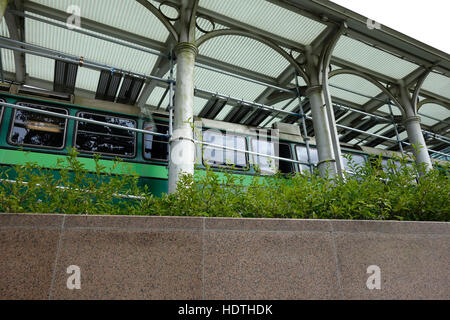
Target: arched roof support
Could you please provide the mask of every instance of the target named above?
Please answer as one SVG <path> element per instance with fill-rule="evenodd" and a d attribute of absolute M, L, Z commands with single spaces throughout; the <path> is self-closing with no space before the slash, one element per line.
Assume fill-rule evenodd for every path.
<path fill-rule="evenodd" d="M 295 60 L 292 56 L 276 44 L 270 40 L 258 35 L 251 34 L 247 32 L 242 30 L 230 29 L 223 29 L 219 30 L 215 30 L 205 34 L 195 41 L 195 45 L 198 47 L 207 41 L 217 37 L 229 35 L 235 35 L 249 38 L 255 40 L 264 44 L 268 46 L 284 57 L 296 70 L 302 77 L 305 81 L 308 86 L 310 84 L 310 80 L 308 76 L 305 72 Z"/>
<path fill-rule="evenodd" d="M 340 142 L 335 119 L 334 114 L 334 109 L 332 103 L 331 96 L 328 83 L 329 66 L 331 62 L 332 53 L 335 47 L 341 36 L 346 28 L 346 24 L 342 24 L 340 28 L 334 33 L 329 43 L 323 49 L 320 56 L 320 63 L 318 71 L 319 73 L 318 78 L 322 85 L 323 95 L 325 100 L 327 117 L 328 117 L 329 126 L 335 158 L 337 173 L 342 177 L 344 177 L 344 168 L 341 155 Z"/>
<path fill-rule="evenodd" d="M 362 78 L 368 81 L 376 86 L 392 100 L 397 106 L 401 111 L 403 116 L 407 115 L 406 114 L 406 111 L 403 106 L 400 102 L 397 97 L 396 97 L 382 84 L 369 75 L 366 74 L 362 72 L 353 69 L 349 69 L 343 68 L 345 69 L 341 69 L 335 70 L 330 72 L 328 78 L 330 79 L 335 76 L 342 74 L 349 74 L 357 76 Z"/>
<path fill-rule="evenodd" d="M 448 105 L 439 100 L 433 99 L 425 99 L 417 103 L 418 112 L 419 111 L 421 107 L 427 104 L 436 104 L 441 106 L 450 110 L 450 105 Z"/>
<path fill-rule="evenodd" d="M 147 9 L 160 20 L 169 32 L 169 33 L 175 40 L 177 42 L 179 41 L 179 37 L 177 32 L 175 28 L 169 20 L 162 14 L 158 8 L 157 8 L 152 4 L 146 0 L 135 0 L 142 5 Z"/>

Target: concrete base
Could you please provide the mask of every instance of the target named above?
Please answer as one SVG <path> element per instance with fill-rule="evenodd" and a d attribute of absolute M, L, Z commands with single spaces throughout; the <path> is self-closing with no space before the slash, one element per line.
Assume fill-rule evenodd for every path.
<path fill-rule="evenodd" d="M 7 299 L 411 299 L 450 299 L 450 223 L 302 220 L 159 217 L 46 215 L 0 214 L 0 299 Z M 67 289 L 67 279 L 72 275 L 67 273 L 67 268 L 72 265 L 79 266 L 81 273 L 81 289 Z M 374 264 L 380 267 L 381 289 L 368 289 L 366 283 L 371 274 L 367 274 L 367 268 Z"/>

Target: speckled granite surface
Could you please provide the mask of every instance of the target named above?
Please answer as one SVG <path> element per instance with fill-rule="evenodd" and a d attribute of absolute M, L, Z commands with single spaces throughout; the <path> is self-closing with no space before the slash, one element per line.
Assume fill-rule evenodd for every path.
<path fill-rule="evenodd" d="M 0 299 L 406 299 L 450 299 L 450 223 L 258 219 L 242 219 L 183 217 L 80 216 L 21 214 L 0 214 Z M 381 268 L 381 289 L 368 290 L 366 283 L 369 276 L 366 268 L 375 264 Z M 81 271 L 81 289 L 68 290 L 66 283 L 69 275 L 66 270 L 69 265 L 77 265 Z"/>

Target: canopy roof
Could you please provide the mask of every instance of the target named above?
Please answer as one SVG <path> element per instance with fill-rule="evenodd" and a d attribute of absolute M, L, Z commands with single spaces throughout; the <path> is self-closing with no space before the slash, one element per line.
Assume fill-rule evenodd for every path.
<path fill-rule="evenodd" d="M 337 25 L 345 21 L 348 27 L 337 43 L 332 55 L 331 70 L 346 69 L 358 70 L 370 75 L 384 85 L 414 82 L 426 67 L 433 70 L 426 79 L 420 93 L 422 124 L 425 130 L 449 137 L 450 119 L 450 55 L 383 26 L 382 30 L 372 30 L 366 27 L 367 18 L 326 0 L 247 0 L 199 0 L 197 37 L 213 29 L 233 28 L 247 31 L 274 41 L 295 59 L 301 59 L 301 52 L 313 50 L 321 45 Z M 20 34 L 11 38 L 118 68 L 144 74 L 168 77 L 168 60 L 155 55 L 43 22 L 44 20 L 63 25 L 68 17 L 66 10 L 71 4 L 81 7 L 81 25 L 83 29 L 140 48 L 168 54 L 173 43 L 168 31 L 155 15 L 135 0 L 42 0 L 22 1 L 14 0 L 15 15 L 25 14 L 24 19 L 15 21 Z M 222 73 L 199 66 L 195 67 L 195 84 L 197 88 L 298 113 L 300 100 L 307 115 L 309 108 L 307 99 L 300 99 L 263 84 L 295 89 L 294 70 L 287 60 L 267 45 L 250 38 L 234 35 L 229 35 L 211 39 L 200 46 L 197 61 L 202 65 L 221 69 Z M 354 74 L 339 74 L 329 79 L 333 103 L 376 114 L 390 117 L 388 99 L 377 86 Z M 16 73 L 26 73 L 24 84 L 52 89 L 55 78 L 55 61 L 26 53 L 23 65 L 16 66 L 13 51 L 2 48 L 1 55 L 6 79 L 17 80 Z M 335 108 L 336 123 L 389 137 L 395 136 L 391 125 L 377 121 L 370 117 Z M 220 98 L 202 91 L 195 91 L 194 112 L 199 116 L 206 107 L 216 108 L 213 119 L 230 121 L 229 113 L 238 108 L 244 108 L 237 101 Z M 231 121 L 255 126 L 270 127 L 275 121 L 294 122 L 291 117 L 250 108 Z M 155 83 L 147 90 L 142 90 L 135 104 L 165 111 L 168 104 L 167 83 Z M 98 87 L 101 71 L 78 67 L 75 85 L 75 94 L 93 98 Z M 391 141 L 385 141 L 339 128 L 340 141 L 396 150 L 399 146 Z M 177 11 L 167 4 L 178 4 L 177 0 L 149 0 L 169 17 L 177 17 Z M 433 150 L 448 150 L 448 144 L 431 138 L 428 142 Z M 0 29 L 2 37 L 11 37 L 4 18 Z M 404 127 L 399 126 L 400 138 L 407 139 Z M 401 116 L 400 110 L 392 105 L 393 116 Z M 313 135 L 312 123 L 307 120 L 308 132 Z M 299 77 L 299 86 L 306 85 Z M 226 73 L 230 72 L 241 77 L 237 78 Z"/>

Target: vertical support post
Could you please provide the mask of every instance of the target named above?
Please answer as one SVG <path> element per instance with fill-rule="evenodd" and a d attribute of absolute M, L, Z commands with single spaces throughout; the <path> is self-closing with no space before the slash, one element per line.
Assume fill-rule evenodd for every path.
<path fill-rule="evenodd" d="M 340 142 L 335 119 L 334 114 L 334 108 L 332 102 L 330 91 L 328 87 L 328 72 L 326 72 L 326 79 L 323 83 L 323 93 L 325 101 L 325 106 L 329 128 L 331 141 L 334 154 L 335 166 L 336 170 L 336 174 L 342 178 L 344 178 L 344 166 L 342 160 L 341 153 Z"/>
<path fill-rule="evenodd" d="M 174 82 L 173 71 L 174 59 L 173 55 L 173 51 L 171 48 L 170 55 L 170 66 L 169 81 L 170 79 L 169 88 L 169 107 L 168 105 L 169 113 L 169 141 L 172 137 L 173 131 L 173 112 L 174 106 L 173 99 L 174 85 L 173 80 Z M 169 142 L 168 154 L 168 159 L 172 158 L 171 157 L 171 147 Z"/>
<path fill-rule="evenodd" d="M 408 135 L 409 142 L 414 145 L 413 148 L 413 152 L 416 158 L 416 162 L 418 165 L 425 164 L 425 170 L 428 171 L 432 169 L 432 164 L 421 128 L 420 121 L 420 116 L 414 116 L 407 118 L 404 122 Z M 420 176 L 424 174 L 424 172 L 419 172 Z"/>
<path fill-rule="evenodd" d="M 341 36 L 347 28 L 347 24 L 344 22 L 334 34 L 327 45 L 322 50 L 319 61 L 319 77 L 321 76 L 322 91 L 325 104 L 325 109 L 328 120 L 329 132 L 332 145 L 332 149 L 334 153 L 334 163 L 335 175 L 338 175 L 340 178 L 345 179 L 344 172 L 344 167 L 342 159 L 339 136 L 338 133 L 334 113 L 334 109 L 329 88 L 329 68 L 331 61 L 332 53 L 337 43 Z"/>
<path fill-rule="evenodd" d="M 299 87 L 298 78 L 299 75 L 296 71 L 295 76 L 295 81 L 296 85 L 297 97 L 299 102 L 299 106 L 301 115 L 301 121 L 303 137 L 304 140 L 306 145 L 308 165 L 311 173 L 313 173 L 313 165 L 311 161 L 309 138 L 307 132 L 305 117 L 305 116 L 302 103 L 301 98 Z"/>
<path fill-rule="evenodd" d="M 402 143 L 399 136 L 397 122 L 396 124 L 390 100 L 388 100 L 388 105 L 390 113 L 391 120 L 393 125 L 395 134 L 396 134 L 396 138 L 398 143 L 400 152 L 403 154 L 404 152 L 403 148 Z"/>
<path fill-rule="evenodd" d="M 198 0 L 181 0 L 178 43 L 175 47 L 175 52 L 177 59 L 177 67 L 173 129 L 169 142 L 170 146 L 168 189 L 169 194 L 174 193 L 177 189 L 178 182 L 183 174 L 193 175 L 195 158 L 194 125 L 193 100 L 194 100 L 194 70 L 195 60 L 199 50 L 195 44 L 196 13 L 198 5 Z"/>
<path fill-rule="evenodd" d="M 181 174 L 194 174 L 195 146 L 193 135 L 193 121 L 194 77 L 194 66 L 195 60 L 198 50 L 196 46 L 189 42 L 183 42 L 176 45 L 175 50 L 177 58 L 177 80 L 175 94 L 175 105 L 173 130 L 170 141 L 171 156 L 169 160 L 169 193 L 175 192 Z"/>
<path fill-rule="evenodd" d="M 310 101 L 315 137 L 319 159 L 318 165 L 321 176 L 326 177 L 335 177 L 337 173 L 333 150 L 327 115 L 326 113 L 324 100 L 322 92 L 322 86 L 315 85 L 306 90 L 306 94 Z"/>
<path fill-rule="evenodd" d="M 404 124 L 406 128 L 408 135 L 409 142 L 413 145 L 413 153 L 416 159 L 416 164 L 425 166 L 425 171 L 428 171 L 432 169 L 432 164 L 431 159 L 429 155 L 427 146 L 424 139 L 420 124 L 420 118 L 417 114 L 417 103 L 414 99 L 414 97 L 411 99 L 408 89 L 401 85 L 400 90 L 400 96 L 402 105 L 405 111 L 405 117 Z M 425 172 L 419 172 L 420 175 L 424 175 Z"/>

